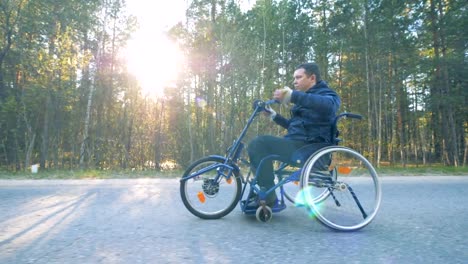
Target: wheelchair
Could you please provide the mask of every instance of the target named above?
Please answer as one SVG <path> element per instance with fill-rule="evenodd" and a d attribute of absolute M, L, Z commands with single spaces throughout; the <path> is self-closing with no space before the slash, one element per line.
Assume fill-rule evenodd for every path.
<path fill-rule="evenodd" d="M 273 100 L 265 101 L 256 100 L 253 105 L 253 111 L 246 124 L 239 136 L 228 149 L 225 155 L 210 155 L 200 159 L 188 166 L 180 180 L 180 193 L 183 204 L 193 215 L 203 219 L 218 219 L 230 214 L 238 204 L 245 215 L 255 215 L 260 222 L 267 222 L 271 220 L 274 213 L 280 212 L 287 208 L 287 201 L 299 209 L 305 210 L 309 218 L 316 219 L 322 224 L 335 230 L 342 231 L 353 231 L 358 230 L 366 226 L 375 218 L 381 203 L 381 188 L 378 175 L 370 162 L 362 155 L 353 149 L 338 145 L 341 141 L 337 127 L 338 122 L 344 118 L 362 119 L 362 116 L 351 113 L 342 113 L 337 116 L 332 124 L 330 134 L 332 143 L 324 145 L 317 151 L 317 145 L 310 144 L 298 149 L 292 156 L 290 162 L 277 162 L 278 166 L 275 170 L 275 186 L 267 190 L 261 189 L 257 184 L 257 177 L 250 169 L 246 177 L 241 173 L 241 164 L 249 164 L 240 157 L 244 147 L 242 141 L 255 118 L 268 106 L 277 102 Z M 276 192 L 278 198 L 274 205 L 270 206 L 266 204 L 266 197 L 272 192 Z M 258 201 L 259 207 L 249 207 L 248 204 L 252 199 L 254 195 Z M 278 160 L 279 156 L 271 155 L 264 158 L 260 164 L 268 160 Z"/>

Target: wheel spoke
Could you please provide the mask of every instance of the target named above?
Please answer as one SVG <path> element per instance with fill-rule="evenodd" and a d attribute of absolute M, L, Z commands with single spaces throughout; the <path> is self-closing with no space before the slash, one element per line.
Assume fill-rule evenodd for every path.
<path fill-rule="evenodd" d="M 182 201 L 188 210 L 193 214 L 201 218 L 208 219 L 216 219 L 225 216 L 235 208 L 240 197 L 241 191 L 241 181 L 232 167 L 224 164 L 224 159 L 216 157 L 208 157 L 197 161 L 188 167 L 181 181 L 180 189 Z"/>
<path fill-rule="evenodd" d="M 304 192 L 306 206 L 320 222 L 332 228 L 343 231 L 348 231 L 357 230 L 369 224 L 374 218 L 380 206 L 381 196 L 381 190 L 379 180 L 374 168 L 361 154 L 349 148 L 338 146 L 333 146 L 322 149 L 308 160 L 304 166 L 301 176 L 301 187 L 310 189 L 310 182 L 312 181 L 316 187 L 320 186 L 327 189 L 329 195 L 320 201 L 308 192 Z M 314 164 L 325 156 L 331 159 L 329 168 L 333 168 L 336 177 L 326 180 L 322 175 L 315 172 L 317 166 Z"/>

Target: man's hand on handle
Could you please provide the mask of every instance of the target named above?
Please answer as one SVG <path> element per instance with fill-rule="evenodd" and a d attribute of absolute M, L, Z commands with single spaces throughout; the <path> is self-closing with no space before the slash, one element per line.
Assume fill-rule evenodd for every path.
<path fill-rule="evenodd" d="M 270 107 L 270 105 L 266 105 L 265 107 L 265 111 L 264 112 L 265 116 L 270 117 L 272 121 L 275 118 L 277 114 L 275 110 Z"/>
<path fill-rule="evenodd" d="M 285 88 L 275 90 L 273 96 L 274 99 L 277 100 L 283 104 L 287 104 L 289 103 L 291 99 L 292 89 L 288 87 L 283 87 Z"/>

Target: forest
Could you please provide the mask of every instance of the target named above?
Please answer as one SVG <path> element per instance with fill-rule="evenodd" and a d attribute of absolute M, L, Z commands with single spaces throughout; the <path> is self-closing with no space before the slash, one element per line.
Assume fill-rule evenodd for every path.
<path fill-rule="evenodd" d="M 223 154 L 241 131 L 252 110 L 252 102 L 256 99 L 268 100 L 276 88 L 292 85 L 292 75 L 297 65 L 311 61 L 318 63 L 324 80 L 342 97 L 341 112 L 359 113 L 365 117 L 362 121 L 345 120 L 340 126 L 343 144 L 359 151 L 377 166 L 428 166 L 434 164 L 457 167 L 467 166 L 468 152 L 468 81 L 468 4 L 465 0 L 258 0 L 246 11 L 239 0 L 186 0 L 186 20 L 168 29 L 166 34 L 183 52 L 186 61 L 179 66 L 179 74 L 175 84 L 164 87 L 164 95 L 156 98 L 145 96 L 137 79 L 129 72 L 123 52 L 132 34 L 138 27 L 138 19 L 126 11 L 125 0 L 1 0 L 0 5 L 0 170 L 13 171 L 28 170 L 32 164 L 39 164 L 42 169 L 147 169 L 162 170 L 175 165 L 182 168 L 197 159 L 209 154 Z M 286 132 L 265 119 L 258 118 L 247 135 L 247 140 L 259 134 L 281 135 Z M 277 111 L 287 116 L 289 106 L 274 106 Z"/>

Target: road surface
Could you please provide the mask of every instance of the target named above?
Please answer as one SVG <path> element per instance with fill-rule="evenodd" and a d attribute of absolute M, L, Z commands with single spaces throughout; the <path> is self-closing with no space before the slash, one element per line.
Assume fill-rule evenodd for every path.
<path fill-rule="evenodd" d="M 372 223 L 360 231 L 348 233 L 336 232 L 307 217 L 303 209 L 291 206 L 276 215 L 267 223 L 257 222 L 255 216 L 244 216 L 238 207 L 230 215 L 218 220 L 201 220 L 189 213 L 181 203 L 178 179 L 85 180 L 0 180 L 0 263 L 189 263 L 411 263 L 468 263 L 468 177 L 458 176 L 435 176 L 431 177 L 381 177 L 383 194 L 380 211 Z"/>

